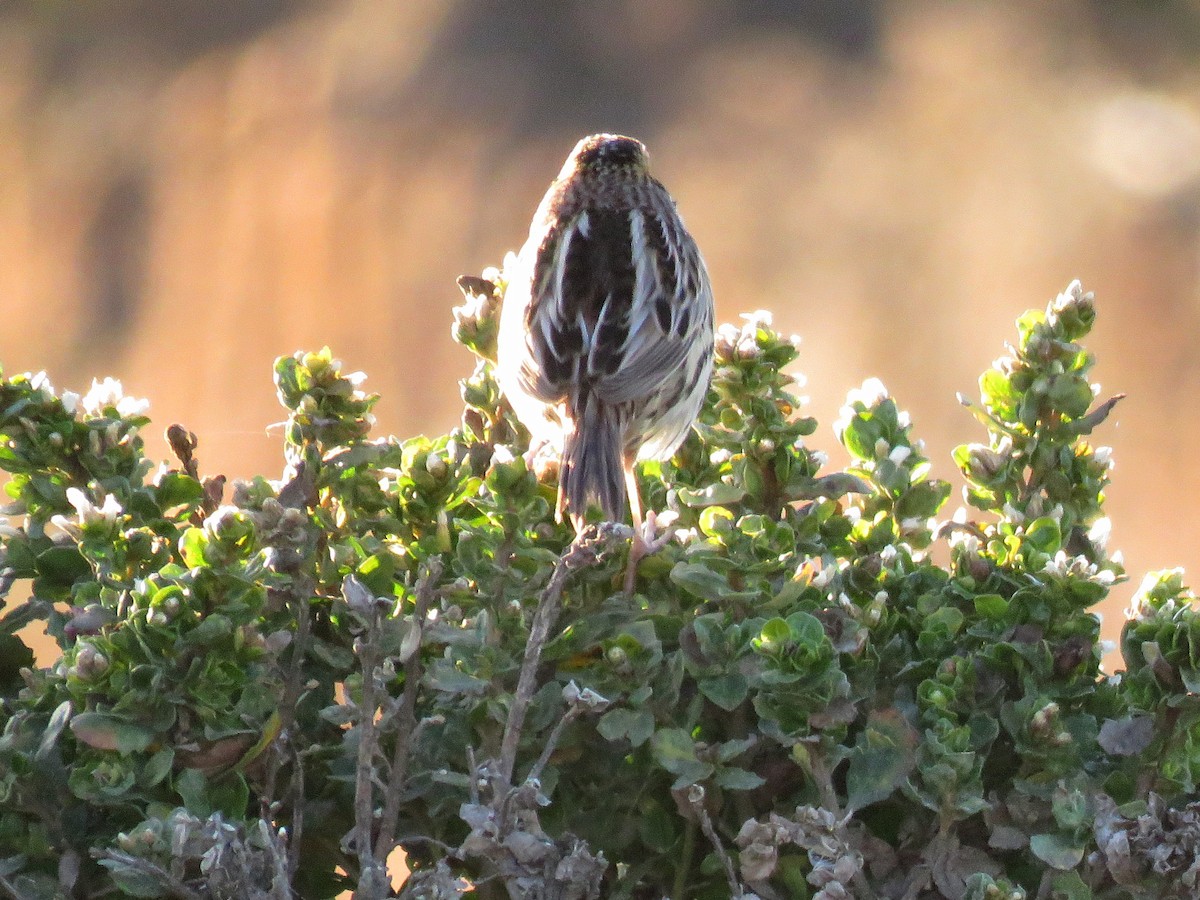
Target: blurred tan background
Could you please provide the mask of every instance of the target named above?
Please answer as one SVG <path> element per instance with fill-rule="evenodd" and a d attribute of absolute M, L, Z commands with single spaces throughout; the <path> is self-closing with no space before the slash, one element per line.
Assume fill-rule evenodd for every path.
<path fill-rule="evenodd" d="M 47 369 L 57 388 L 86 389 L 92 376 L 119 376 L 130 394 L 152 398 L 153 454 L 166 457 L 161 430 L 176 421 L 199 433 L 202 471 L 236 476 L 280 471 L 271 365 L 274 356 L 328 344 L 378 392 L 381 433 L 442 433 L 457 421 L 457 382 L 472 362 L 449 338 L 456 275 L 496 263 L 522 242 L 540 196 L 578 136 L 607 129 L 641 136 L 710 263 L 721 319 L 766 306 L 782 330 L 803 335 L 810 410 L 823 424 L 813 444 L 835 449 L 830 425 L 848 389 L 878 375 L 910 411 L 942 477 L 956 478 L 949 449 L 981 434 L 954 392 L 976 396 L 976 378 L 1013 336 L 1016 315 L 1044 304 L 1076 277 L 1097 294 L 1100 318 L 1092 343 L 1105 393 L 1129 392 L 1097 440 L 1116 449 L 1109 511 L 1132 577 L 1106 611 L 1105 636 L 1115 637 L 1123 608 L 1145 569 L 1180 564 L 1199 571 L 1195 408 L 1200 382 L 1195 346 L 1200 294 L 1200 2 L 1140 0 L 959 0 L 696 0 L 492 2 L 434 0 L 0 0 L 0 361 L 8 372 Z"/>

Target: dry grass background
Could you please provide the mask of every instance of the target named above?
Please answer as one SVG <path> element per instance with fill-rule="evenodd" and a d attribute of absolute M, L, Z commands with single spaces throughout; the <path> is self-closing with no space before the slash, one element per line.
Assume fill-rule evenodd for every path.
<path fill-rule="evenodd" d="M 1117 590 L 1104 627 L 1110 638 L 1144 569 L 1181 564 L 1200 571 L 1196 411 L 1200 257 L 1200 5 L 1182 0 L 941 1 L 687 0 L 498 3 L 479 0 L 12 0 L 0 4 L 0 360 L 8 372 L 46 368 L 59 388 L 85 389 L 92 376 L 117 375 L 131 394 L 150 397 L 157 430 L 178 421 L 200 434 L 202 470 L 232 476 L 279 472 L 278 440 L 264 428 L 281 417 L 269 379 L 274 356 L 328 344 L 381 394 L 380 431 L 438 433 L 453 425 L 468 358 L 448 337 L 455 276 L 496 262 L 522 242 L 532 210 L 575 139 L 594 130 L 622 130 L 643 138 L 709 261 L 722 320 L 761 306 L 806 340 L 801 362 L 824 447 L 845 392 L 875 374 L 911 412 L 942 477 L 954 477 L 949 449 L 979 432 L 956 402 L 1012 336 L 1015 316 L 1044 303 L 1076 276 L 1097 293 L 1101 317 L 1092 342 L 1104 391 L 1130 394 L 1100 434 L 1118 460 L 1109 508 L 1133 581 Z"/>

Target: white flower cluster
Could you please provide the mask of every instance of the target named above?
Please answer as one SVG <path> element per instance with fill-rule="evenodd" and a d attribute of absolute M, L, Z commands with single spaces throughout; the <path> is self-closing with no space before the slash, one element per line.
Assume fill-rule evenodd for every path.
<path fill-rule="evenodd" d="M 836 435 L 842 435 L 851 422 L 861 411 L 874 408 L 889 398 L 890 394 L 881 380 L 876 377 L 865 379 L 861 387 L 850 390 L 833 426 Z M 901 449 L 891 447 L 886 440 L 881 439 L 876 443 L 875 452 L 877 459 L 882 459 Z M 908 411 L 899 410 L 897 416 L 898 425 L 902 428 L 907 428 L 912 424 Z M 898 459 L 893 458 L 893 462 L 902 463 L 912 450 L 904 447 Z M 916 442 L 915 447 L 918 452 L 923 449 L 923 442 Z"/>
<path fill-rule="evenodd" d="M 78 394 L 68 391 L 64 392 L 61 399 L 65 409 L 73 415 L 80 409 L 85 417 L 93 418 L 102 416 L 110 409 L 114 409 L 120 417 L 140 416 L 146 413 L 150 405 L 149 400 L 125 396 L 122 384 L 119 380 L 107 376 L 103 381 L 93 379 L 91 389 L 81 398 Z"/>
<path fill-rule="evenodd" d="M 771 329 L 773 321 L 772 314 L 766 310 L 757 310 L 750 313 L 745 313 L 740 316 L 745 323 L 740 326 L 730 323 L 723 323 L 716 329 L 716 345 L 717 355 L 724 358 L 747 360 L 757 358 L 760 354 L 757 334 L 760 329 Z M 793 334 L 787 340 L 798 352 L 802 341 L 799 335 Z M 801 375 L 793 376 L 797 385 L 803 385 L 806 379 Z"/>
<path fill-rule="evenodd" d="M 742 316 L 746 323 L 740 327 L 731 323 L 723 323 L 717 328 L 715 341 L 716 353 L 719 358 L 745 360 L 757 359 L 761 352 L 756 338 L 760 326 L 770 327 L 772 320 L 771 314 L 764 310 L 759 310 Z"/>
<path fill-rule="evenodd" d="M 84 491 L 76 487 L 71 487 L 66 489 L 66 497 L 76 511 L 76 517 L 72 519 L 64 515 L 54 515 L 51 520 L 53 524 L 67 532 L 77 536 L 84 527 L 100 524 L 114 525 L 119 517 L 124 514 L 124 510 L 114 495 L 106 494 L 102 503 L 98 507 Z"/>

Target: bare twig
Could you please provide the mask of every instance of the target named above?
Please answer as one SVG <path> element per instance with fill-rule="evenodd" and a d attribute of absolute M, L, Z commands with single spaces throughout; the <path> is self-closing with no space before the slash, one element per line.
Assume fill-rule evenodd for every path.
<path fill-rule="evenodd" d="M 292 653 L 283 695 L 279 707 L 280 717 L 279 738 L 269 760 L 265 779 L 264 806 L 275 803 L 277 778 L 282 762 L 282 747 L 288 743 L 298 702 L 304 686 L 304 664 L 311 632 L 311 617 L 310 598 L 312 591 L 311 579 L 298 577 L 289 592 L 289 600 L 295 609 L 296 629 L 292 642 Z M 303 809 L 303 777 L 301 757 L 293 750 L 292 808 L 291 837 L 288 849 L 288 871 L 293 877 L 299 868 Z M 267 819 L 272 819 L 265 807 L 262 816 Z"/>
<path fill-rule="evenodd" d="M 732 898 L 741 898 L 744 894 L 742 887 L 738 881 L 732 860 L 715 828 L 704 804 L 706 792 L 700 784 L 693 784 L 688 790 L 687 798 L 694 814 L 699 819 L 700 827 L 722 863 L 730 890 Z"/>
<path fill-rule="evenodd" d="M 582 708 L 578 706 L 571 706 L 564 712 L 546 740 L 542 753 L 526 777 L 527 782 L 540 779 L 541 773 L 548 764 L 566 726 L 582 713 Z"/>
<path fill-rule="evenodd" d="M 370 623 L 363 636 L 356 641 L 356 654 L 361 662 L 362 680 L 361 697 L 358 706 L 358 748 L 356 768 L 354 808 L 355 812 L 354 845 L 359 860 L 360 874 L 357 897 L 373 897 L 373 892 L 368 885 L 373 884 L 380 864 L 373 856 L 372 835 L 374 820 L 374 775 L 373 768 L 378 738 L 374 717 L 377 708 L 376 693 L 376 671 L 379 663 L 380 645 L 379 610 L 373 604 Z"/>
<path fill-rule="evenodd" d="M 397 714 L 394 720 L 397 732 L 386 790 L 384 807 L 376 840 L 375 857 L 384 861 L 395 845 L 395 834 L 403 792 L 405 787 L 411 747 L 425 723 L 417 723 L 415 716 L 418 689 L 422 674 L 421 652 L 418 645 L 404 663 L 404 689 L 397 708 Z M 413 628 L 421 629 L 434 598 L 436 586 L 444 568 L 440 559 L 432 558 L 417 582 L 415 599 L 411 619 Z"/>
<path fill-rule="evenodd" d="M 293 896 L 291 885 L 293 873 L 290 868 L 291 852 L 281 852 L 280 841 L 286 839 L 286 833 L 281 832 L 266 844 L 271 855 L 274 871 L 271 886 L 271 896 L 276 900 L 292 900 Z M 272 827 L 268 821 L 260 818 L 260 827 L 267 832 Z"/>
<path fill-rule="evenodd" d="M 287 871 L 290 883 L 298 871 L 303 833 L 303 823 L 305 804 L 305 786 L 303 760 L 299 752 L 292 746 L 293 766 L 291 789 L 292 798 L 291 823 L 288 848 Z"/>
<path fill-rule="evenodd" d="M 526 777 L 527 782 L 538 780 L 551 758 L 567 725 L 586 712 L 601 713 L 611 705 L 610 701 L 591 689 L 581 689 L 572 680 L 563 690 L 563 698 L 567 701 L 568 707 L 546 739 L 542 753 Z"/>
<path fill-rule="evenodd" d="M 21 894 L 13 883 L 5 876 L 0 876 L 0 889 L 9 900 L 25 900 L 25 896 Z"/>
<path fill-rule="evenodd" d="M 810 770 L 821 799 L 821 806 L 832 814 L 835 819 L 842 820 L 844 816 L 832 778 L 830 770 L 825 764 L 825 760 L 817 748 L 810 751 L 809 760 Z"/>
<path fill-rule="evenodd" d="M 550 578 L 542 592 L 533 618 L 515 693 L 506 723 L 501 745 L 501 775 L 511 784 L 517 752 L 527 710 L 537 688 L 536 676 L 541 654 L 560 612 L 560 600 L 568 577 L 573 570 L 596 562 L 599 541 L 594 537 L 586 538 L 581 534 L 556 562 Z"/>

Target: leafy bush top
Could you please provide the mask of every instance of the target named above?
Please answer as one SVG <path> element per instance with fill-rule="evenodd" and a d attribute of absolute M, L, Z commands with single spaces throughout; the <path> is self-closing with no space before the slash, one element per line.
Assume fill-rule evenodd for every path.
<path fill-rule="evenodd" d="M 876 380 L 851 393 L 834 430 L 853 462 L 830 473 L 786 370 L 799 352 L 760 312 L 718 332 L 713 386 L 698 426 L 673 461 L 641 470 L 643 496 L 676 538 L 640 565 L 636 594 L 620 592 L 629 529 L 598 523 L 578 539 L 554 518 L 554 465 L 527 455 L 526 435 L 500 399 L 491 369 L 503 276 L 465 280 L 454 336 L 480 358 L 463 387 L 463 423 L 448 436 L 370 439 L 374 401 L 326 350 L 278 360 L 274 377 L 287 420 L 283 479 L 226 483 L 200 474 L 195 437 L 177 425 L 167 431 L 178 463 L 154 468 L 142 451 L 145 406 L 106 380 L 84 397 L 54 391 L 43 375 L 0 380 L 0 467 L 9 472 L 10 525 L 0 530 L 0 598 L 24 581 L 32 592 L 0 618 L 0 892 L 13 897 L 96 897 L 116 889 L 138 897 L 327 897 L 352 884 L 364 898 L 391 894 L 383 859 L 400 845 L 414 871 L 402 897 L 617 897 L 1146 898 L 1199 894 L 1200 620 L 1178 570 L 1147 575 L 1121 638 L 1126 672 L 1104 676 L 1094 607 L 1124 574 L 1105 548 L 1109 452 L 1087 440 L 1119 398 L 1096 404 L 1086 337 L 1095 308 L 1078 284 L 1018 322 L 1018 342 L 982 376 L 974 413 L 987 435 L 954 451 L 974 512 L 939 518 L 951 486 L 935 478 L 907 416 Z M 37 671 L 16 630 L 41 618 L 64 651 L 57 665 Z"/>

